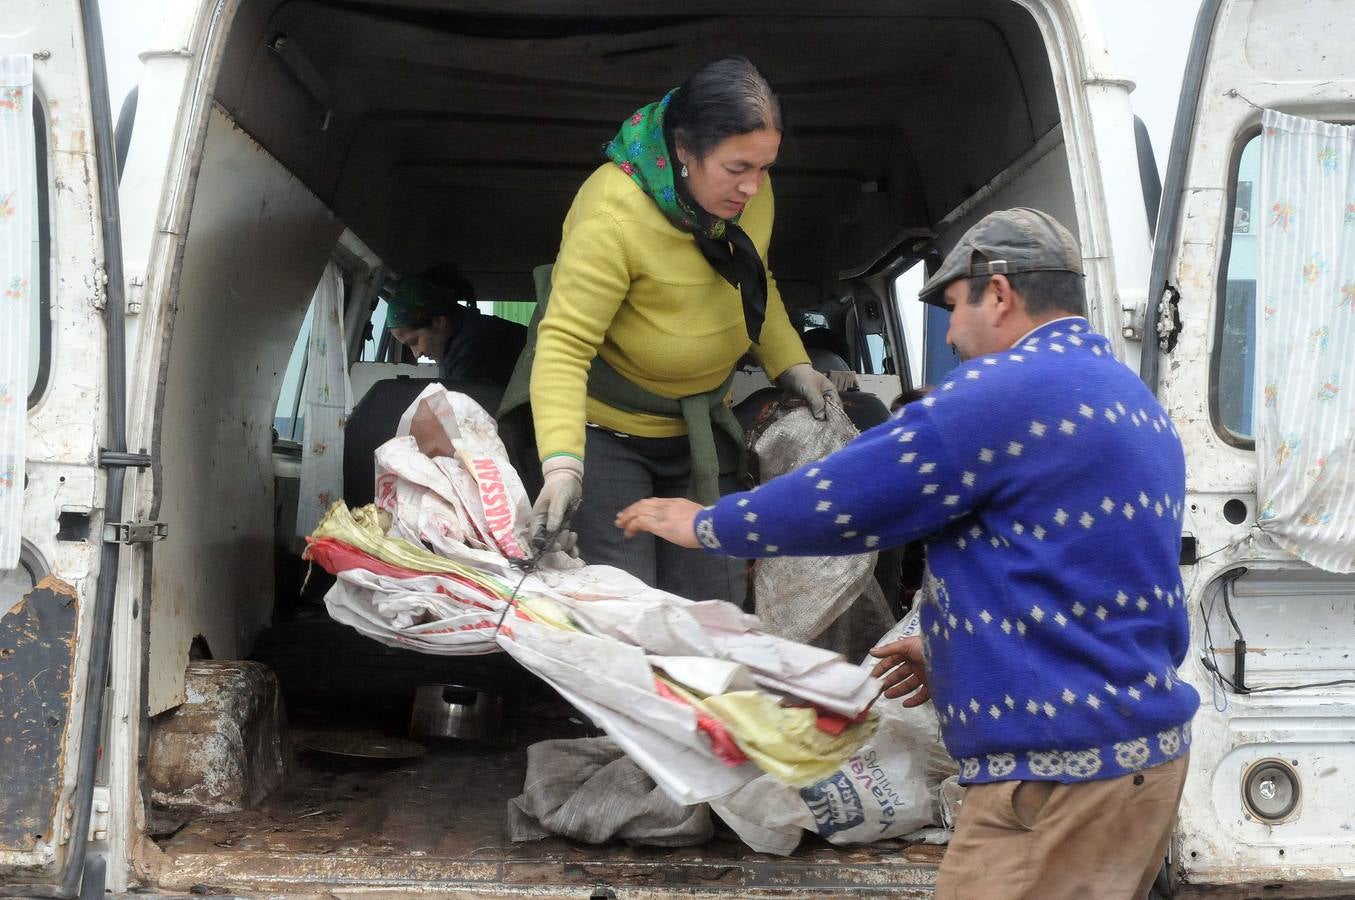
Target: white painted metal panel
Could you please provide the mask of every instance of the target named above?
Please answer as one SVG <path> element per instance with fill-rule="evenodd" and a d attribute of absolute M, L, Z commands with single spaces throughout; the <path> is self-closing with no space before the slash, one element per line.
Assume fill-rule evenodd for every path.
<path fill-rule="evenodd" d="M 159 416 L 160 518 L 172 524 L 170 538 L 155 550 L 151 583 L 148 711 L 153 715 L 180 703 L 190 642 L 201 634 L 217 659 L 243 658 L 272 609 L 274 590 L 272 560 L 274 513 L 271 424 L 287 357 L 323 267 L 343 228 L 330 211 L 264 150 L 217 110 L 209 126 L 185 249 L 165 370 L 165 394 Z"/>
<path fill-rule="evenodd" d="M 98 206 L 98 179 L 91 135 L 92 117 L 78 5 L 70 0 L 8 0 L 0 8 L 0 54 L 33 54 L 34 94 L 46 120 L 48 183 L 38 185 L 39 196 L 45 195 L 50 216 L 51 248 L 45 271 L 50 282 L 51 362 L 47 389 L 27 417 L 26 445 L 27 465 L 22 530 L 26 553 L 53 575 L 74 587 L 79 607 L 77 636 L 91 631 L 94 578 L 98 575 L 103 480 L 95 464 L 104 420 L 104 328 L 101 320 L 103 255 Z M 58 833 L 45 835 L 32 852 L 0 852 L 0 881 L 17 872 L 23 881 L 34 881 L 60 861 L 71 835 L 59 833 L 70 826 L 58 822 Z M 73 676 L 68 735 L 77 735 L 83 702 L 88 647 L 78 646 Z M 90 516 L 89 537 L 77 540 L 58 540 L 58 516 L 64 511 Z M 68 798 L 73 788 L 79 738 L 68 736 L 63 763 L 62 798 Z"/>
<path fill-rule="evenodd" d="M 1260 688 L 1339 680 L 1355 673 L 1348 652 L 1355 581 L 1323 575 L 1297 563 L 1247 526 L 1256 516 L 1254 451 L 1226 442 L 1211 417 L 1211 359 L 1216 343 L 1228 236 L 1232 229 L 1231 168 L 1245 141 L 1260 128 L 1260 106 L 1311 118 L 1355 119 L 1355 71 L 1346 62 L 1353 30 L 1349 4 L 1333 0 L 1223 1 L 1215 21 L 1185 176 L 1179 220 L 1158 225 L 1179 228 L 1168 264 L 1168 282 L 1180 291 L 1181 334 L 1175 350 L 1162 358 L 1159 392 L 1186 444 L 1189 494 L 1184 528 L 1197 542 L 1200 564 L 1184 569 L 1193 617 L 1193 651 L 1181 674 L 1202 690 L 1205 702 L 1195 721 L 1192 758 L 1177 830 L 1176 863 L 1185 880 L 1192 883 L 1317 882 L 1355 880 L 1355 845 L 1350 842 L 1349 786 L 1355 767 L 1350 741 L 1355 731 L 1355 690 L 1347 684 L 1246 695 L 1215 689 L 1200 657 L 1207 652 L 1201 601 L 1207 603 L 1218 577 L 1241 564 L 1250 570 L 1237 584 L 1232 606 L 1248 645 L 1248 684 Z M 1266 825 L 1250 819 L 1242 801 L 1241 780 L 1247 763 L 1268 755 L 1291 761 L 1308 793 L 1296 816 L 1281 824 Z M 1234 630 L 1217 604 L 1209 621 L 1221 671 L 1231 676 Z M 1242 524 L 1230 523 L 1223 510 L 1231 499 L 1243 504 Z"/>

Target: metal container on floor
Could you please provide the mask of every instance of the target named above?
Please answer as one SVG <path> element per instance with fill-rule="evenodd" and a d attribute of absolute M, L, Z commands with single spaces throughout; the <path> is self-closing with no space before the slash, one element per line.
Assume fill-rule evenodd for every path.
<path fill-rule="evenodd" d="M 430 684 L 417 687 L 411 715 L 410 736 L 448 738 L 470 741 L 495 742 L 499 739 L 503 720 L 503 697 L 489 692 L 454 684 Z"/>

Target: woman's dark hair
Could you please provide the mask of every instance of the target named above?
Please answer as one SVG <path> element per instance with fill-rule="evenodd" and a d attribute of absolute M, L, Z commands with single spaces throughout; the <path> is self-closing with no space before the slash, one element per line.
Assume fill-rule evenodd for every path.
<path fill-rule="evenodd" d="M 424 277 L 449 294 L 457 301 L 464 301 L 472 303 L 476 302 L 476 293 L 473 285 L 461 272 L 456 264 L 449 260 L 445 260 L 425 271 Z"/>
<path fill-rule="evenodd" d="M 769 128 L 782 131 L 783 125 L 780 103 L 768 82 L 748 58 L 732 55 L 707 64 L 690 75 L 672 98 L 665 116 L 665 127 L 671 150 L 673 140 L 700 159 L 704 159 L 719 143 L 729 137 Z"/>

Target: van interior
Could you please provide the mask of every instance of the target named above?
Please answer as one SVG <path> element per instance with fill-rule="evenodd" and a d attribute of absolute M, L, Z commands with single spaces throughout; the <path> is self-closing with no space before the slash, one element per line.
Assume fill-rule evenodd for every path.
<path fill-rule="evenodd" d="M 276 673 L 286 704 L 291 746 L 285 781 L 247 810 L 191 813 L 148 803 L 143 859 L 148 881 L 165 890 L 278 890 L 290 884 L 445 885 L 447 894 L 603 885 L 641 890 L 909 889 L 935 879 L 925 853 L 892 841 L 848 852 L 808 838 L 787 860 L 751 852 L 723 829 L 707 845 L 685 848 L 587 847 L 559 839 L 513 846 L 504 832 L 504 803 L 521 792 L 527 745 L 540 738 L 596 735 L 588 721 L 502 661 L 423 656 L 384 647 L 326 619 L 318 570 L 307 584 L 295 528 L 297 450 L 275 430 L 275 415 L 316 283 L 331 258 L 344 270 L 355 403 L 394 373 L 416 374 L 374 318 L 384 278 L 454 261 L 484 300 L 533 302 L 532 268 L 554 259 L 565 212 L 621 120 L 715 57 L 741 53 L 759 65 L 781 98 L 787 129 L 772 179 L 778 203 L 770 266 L 795 320 L 841 334 L 857 371 L 911 382 L 904 346 L 926 348 L 937 336 L 905 335 L 894 285 L 901 272 L 938 258 L 964 229 L 993 208 L 1036 204 L 1077 227 L 1051 52 L 1033 15 L 1010 0 L 806 3 L 801 0 L 733 0 L 671 4 L 611 0 L 487 3 L 453 0 L 243 0 L 232 22 L 216 81 L 158 398 L 156 518 L 174 523 L 174 539 L 155 548 L 146 643 L 147 732 L 164 726 L 184 701 L 186 673 L 201 660 L 261 660 Z M 503 737 L 489 744 L 433 740 L 417 760 L 357 759 L 303 750 L 317 733 L 404 736 L 417 686 L 476 679 L 509 686 Z"/>

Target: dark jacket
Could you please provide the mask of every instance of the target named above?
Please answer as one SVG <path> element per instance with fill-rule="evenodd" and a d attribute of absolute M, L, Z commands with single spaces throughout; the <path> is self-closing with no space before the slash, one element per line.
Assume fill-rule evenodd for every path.
<path fill-rule="evenodd" d="M 445 381 L 487 381 L 503 387 L 507 385 L 518 357 L 525 345 L 527 330 L 523 325 L 496 317 L 483 315 L 475 307 L 469 307 L 461 318 L 458 330 L 449 340 L 439 365 L 441 379 Z"/>

